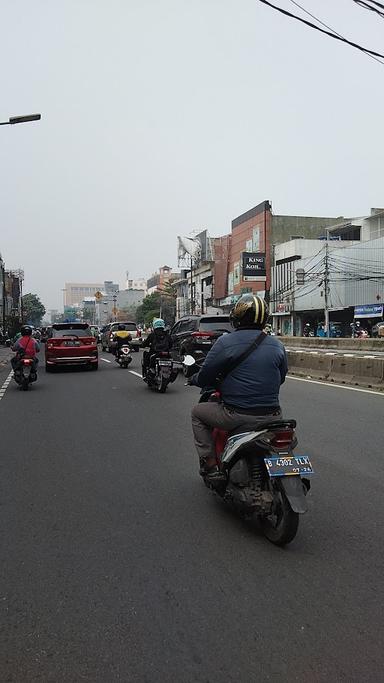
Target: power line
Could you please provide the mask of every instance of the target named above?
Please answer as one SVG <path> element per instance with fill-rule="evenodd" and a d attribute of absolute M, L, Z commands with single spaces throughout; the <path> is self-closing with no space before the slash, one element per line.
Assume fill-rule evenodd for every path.
<path fill-rule="evenodd" d="M 384 12 L 369 4 L 364 0 L 353 0 L 356 4 L 360 6 L 364 9 L 366 9 L 378 14 L 380 17 L 384 19 Z M 384 6 L 379 3 L 375 3 L 384 8 Z"/>
<path fill-rule="evenodd" d="M 342 39 L 346 38 L 342 34 L 338 33 L 334 28 L 325 23 L 313 14 L 306 9 L 295 0 L 290 0 L 292 3 L 320 24 L 331 31 Z M 367 57 L 368 57 L 384 65 L 384 63 L 379 59 L 371 54 L 365 53 Z M 353 1 L 359 1 L 355 0 Z M 384 14 L 383 17 L 384 19 Z"/>
<path fill-rule="evenodd" d="M 275 10 L 308 26 L 334 39 L 345 43 L 366 54 L 367 54 L 384 59 L 384 54 L 371 50 L 362 46 L 339 35 L 319 27 L 312 23 L 284 9 L 273 4 L 267 0 L 257 0 L 265 5 L 270 7 Z"/>

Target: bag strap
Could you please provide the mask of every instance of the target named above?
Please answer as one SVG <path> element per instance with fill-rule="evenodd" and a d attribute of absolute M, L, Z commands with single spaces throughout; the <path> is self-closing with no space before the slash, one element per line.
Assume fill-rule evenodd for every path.
<path fill-rule="evenodd" d="M 217 381 L 221 382 L 237 367 L 265 340 L 268 335 L 262 331 L 261 332 L 248 348 L 237 358 L 230 363 L 226 368 L 218 374 Z"/>

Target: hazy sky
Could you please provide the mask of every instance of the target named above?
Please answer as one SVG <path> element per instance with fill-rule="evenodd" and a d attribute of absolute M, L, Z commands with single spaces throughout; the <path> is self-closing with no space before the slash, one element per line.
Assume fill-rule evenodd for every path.
<path fill-rule="evenodd" d="M 0 34 L 0 120 L 7 120 L 10 115 L 42 112 L 42 122 L 0 128 L 0 250 L 9 268 L 25 267 L 25 291 L 36 292 L 48 308 L 61 306 L 64 281 L 102 281 L 110 278 L 123 284 L 127 268 L 131 277 L 148 276 L 162 264 L 177 265 L 176 236 L 207 227 L 213 236 L 229 232 L 231 219 L 265 199 L 271 199 L 275 213 L 314 215 L 362 215 L 372 206 L 384 206 L 383 163 L 384 66 L 354 50 L 274 12 L 255 0 L 2 0 Z M 378 51 L 384 51 L 384 20 L 349 0 L 300 0 L 300 4 L 349 38 Z M 275 4 L 305 16 L 290 0 L 275 0 Z"/>

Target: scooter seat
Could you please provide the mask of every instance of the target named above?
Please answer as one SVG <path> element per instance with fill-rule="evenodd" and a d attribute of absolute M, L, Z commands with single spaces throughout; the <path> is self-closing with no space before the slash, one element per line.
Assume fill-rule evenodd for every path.
<path fill-rule="evenodd" d="M 244 426 L 240 426 L 229 433 L 229 436 L 235 436 L 233 435 L 243 434 L 247 432 L 264 430 L 265 429 L 296 429 L 296 420 L 292 419 L 288 420 L 282 420 L 280 419 L 276 420 L 266 419 L 265 421 L 261 421 L 253 430 L 244 430 Z"/>

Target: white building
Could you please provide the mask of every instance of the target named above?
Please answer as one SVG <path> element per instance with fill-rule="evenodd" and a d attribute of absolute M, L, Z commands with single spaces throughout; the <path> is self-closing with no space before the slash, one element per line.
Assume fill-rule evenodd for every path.
<path fill-rule="evenodd" d="M 340 322 L 346 330 L 353 318 L 383 318 L 384 286 L 384 236 L 368 241 L 338 240 L 325 241 L 317 240 L 293 240 L 275 247 L 275 265 L 272 270 L 271 310 L 275 320 L 275 327 L 280 328 L 283 334 L 301 335 L 304 323 L 309 322 L 315 327 L 317 323 L 325 321 L 324 310 L 327 302 L 331 322 Z M 375 234 L 379 228 L 379 215 L 365 218 L 366 223 L 360 226 L 366 236 Z M 329 235 L 335 235 L 336 230 L 332 230 Z"/>

